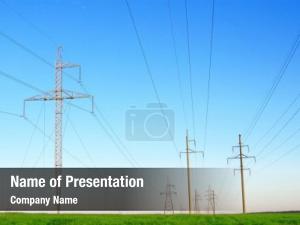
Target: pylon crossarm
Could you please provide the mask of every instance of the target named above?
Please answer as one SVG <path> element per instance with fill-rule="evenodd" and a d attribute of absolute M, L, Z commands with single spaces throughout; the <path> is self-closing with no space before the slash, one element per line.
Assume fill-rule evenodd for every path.
<path fill-rule="evenodd" d="M 22 117 L 26 118 L 26 102 L 35 101 L 44 101 L 53 100 L 53 95 L 51 95 L 51 92 L 47 92 L 46 95 L 39 95 L 33 96 L 28 98 L 23 101 L 23 113 Z"/>
<path fill-rule="evenodd" d="M 68 63 L 62 63 L 58 65 L 57 64 L 57 68 L 62 68 L 60 69 L 69 68 L 78 68 L 79 75 L 78 76 L 78 80 L 72 76 L 72 75 L 65 72 L 62 72 L 78 82 L 81 83 L 81 66 L 80 64 Z"/>
<path fill-rule="evenodd" d="M 25 99 L 24 101 L 43 101 L 52 100 L 53 96 L 51 92 L 45 92 L 45 95 L 36 95 Z"/>
<path fill-rule="evenodd" d="M 254 156 L 249 156 L 246 158 L 253 159 L 256 164 L 256 157 Z"/>
<path fill-rule="evenodd" d="M 204 151 L 199 151 L 191 150 L 190 154 L 191 153 L 198 153 L 202 154 L 202 157 L 204 157 Z"/>
<path fill-rule="evenodd" d="M 93 99 L 93 96 L 92 96 L 88 94 L 82 93 L 66 90 L 62 90 L 62 97 L 60 98 L 56 97 L 56 95 L 55 91 L 53 91 L 45 92 L 45 95 L 38 95 L 30 97 L 24 100 L 27 101 L 40 101 L 55 100 L 72 99 L 85 98 L 89 98 Z"/>
<path fill-rule="evenodd" d="M 79 98 L 92 98 L 92 96 L 88 94 L 76 92 L 68 90 L 63 89 L 65 90 L 61 91 L 67 96 L 63 97 L 65 98 L 69 97 L 70 99 Z"/>
<path fill-rule="evenodd" d="M 70 63 L 63 63 L 62 66 L 64 68 L 79 68 L 82 66 L 80 64 Z"/>
<path fill-rule="evenodd" d="M 227 163 L 228 165 L 230 160 L 238 159 L 240 157 L 238 156 L 234 156 L 236 157 L 231 157 L 227 158 Z"/>
<path fill-rule="evenodd" d="M 251 157 L 244 154 L 242 154 L 241 157 L 244 158 L 249 158 Z"/>
<path fill-rule="evenodd" d="M 235 149 L 240 147 L 238 146 L 232 146 L 232 151 L 233 153 Z"/>
<path fill-rule="evenodd" d="M 242 154 L 242 157 L 246 159 L 253 159 L 254 161 L 255 163 L 256 161 L 256 157 L 254 156 L 249 156 Z"/>

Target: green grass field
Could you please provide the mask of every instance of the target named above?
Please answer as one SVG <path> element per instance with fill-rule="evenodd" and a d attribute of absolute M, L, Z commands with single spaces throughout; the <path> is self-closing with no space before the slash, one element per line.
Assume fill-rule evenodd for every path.
<path fill-rule="evenodd" d="M 0 215 L 0 225 L 35 225 L 33 224 L 42 225 L 96 225 L 117 225 L 121 224 L 128 225 L 180 225 L 178 224 L 187 225 L 241 225 L 281 225 L 290 224 L 288 225 L 300 224 L 300 214 L 297 213 L 289 214 L 282 213 L 266 214 L 230 215 L 218 215 L 214 216 L 210 215 L 156 215 L 78 215 L 62 214 L 58 215 L 52 214 L 32 214 L 4 213 Z"/>

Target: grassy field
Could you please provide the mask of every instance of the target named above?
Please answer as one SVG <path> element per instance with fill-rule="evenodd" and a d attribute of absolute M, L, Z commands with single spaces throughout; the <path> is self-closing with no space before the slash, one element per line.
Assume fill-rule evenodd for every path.
<path fill-rule="evenodd" d="M 241 225 L 281 225 L 290 224 L 288 225 L 300 224 L 300 214 L 283 214 L 279 213 L 269 214 L 259 214 L 237 215 L 216 215 L 218 216 L 206 215 L 163 215 L 76 215 L 64 214 L 58 215 L 52 214 L 31 214 L 5 213 L 0 215 L 0 225 L 43 225 L 97 225 L 118 225 L 122 224 L 127 225 L 180 225 Z"/>

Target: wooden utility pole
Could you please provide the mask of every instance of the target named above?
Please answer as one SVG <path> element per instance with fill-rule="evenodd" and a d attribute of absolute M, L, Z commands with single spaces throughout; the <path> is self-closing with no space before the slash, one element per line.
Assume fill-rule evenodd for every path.
<path fill-rule="evenodd" d="M 188 154 L 193 153 L 201 153 L 204 158 L 204 152 L 202 151 L 197 151 L 193 150 L 189 147 L 189 143 L 192 142 L 193 142 L 195 147 L 196 147 L 196 143 L 194 139 L 189 139 L 188 132 L 188 130 L 186 130 L 186 148 L 184 152 L 180 152 L 180 157 L 182 153 L 185 154 L 186 154 L 187 166 L 187 179 L 188 197 L 188 206 L 189 214 L 191 214 L 192 209 L 192 205 L 191 188 L 191 179 L 190 162 L 190 155 Z"/>
<path fill-rule="evenodd" d="M 243 159 L 247 159 L 251 158 L 255 160 L 256 162 L 256 158 L 253 156 L 249 156 L 244 154 L 243 152 L 243 148 L 246 147 L 248 150 L 249 153 L 249 146 L 247 145 L 243 145 L 242 142 L 241 134 L 239 134 L 239 137 L 238 146 L 234 146 L 233 145 L 232 150 L 234 153 L 234 149 L 237 148 L 239 149 L 239 153 L 237 156 L 233 157 L 227 158 L 227 163 L 232 159 L 239 159 L 240 163 L 240 168 L 238 169 L 234 169 L 234 174 L 236 170 L 238 170 L 240 171 L 241 181 L 242 202 L 242 208 L 244 215 L 246 212 L 246 199 L 245 192 L 244 175 L 244 171 L 247 170 L 248 170 L 250 174 L 250 169 L 248 168 L 244 168 Z"/>
<path fill-rule="evenodd" d="M 192 204 L 191 201 L 191 186 L 190 175 L 190 171 L 189 154 L 189 146 L 188 131 L 186 131 L 186 152 L 187 168 L 187 174 L 188 190 L 188 203 L 189 213 L 191 213 Z"/>
<path fill-rule="evenodd" d="M 246 208 L 245 195 L 244 178 L 244 172 L 243 159 L 242 155 L 243 157 L 243 152 L 242 147 L 243 149 L 241 138 L 241 134 L 239 134 L 239 152 L 240 158 L 239 156 L 240 160 L 240 169 L 241 183 L 242 199 L 242 203 L 243 213 L 246 213 Z"/>

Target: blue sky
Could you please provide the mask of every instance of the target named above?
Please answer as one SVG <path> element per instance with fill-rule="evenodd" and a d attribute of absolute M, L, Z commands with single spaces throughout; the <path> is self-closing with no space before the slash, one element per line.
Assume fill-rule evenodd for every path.
<path fill-rule="evenodd" d="M 160 98 L 175 114 L 175 142 L 179 149 L 174 149 L 172 142 L 130 142 L 125 139 L 125 112 L 133 105 L 140 109 L 144 109 L 148 103 L 157 102 L 143 59 L 125 3 L 121 0 L 105 1 L 40 1 L 28 0 L 24 1 L 6 0 L 7 4 L 0 3 L 0 31 L 10 36 L 54 64 L 57 45 L 62 45 L 64 49 L 63 56 L 65 61 L 82 64 L 83 83 L 89 92 L 95 96 L 95 102 L 115 132 L 140 166 L 148 167 L 165 166 L 185 166 L 185 158 L 179 159 L 177 150 L 183 150 L 186 129 L 178 85 L 168 10 L 168 2 L 164 0 L 150 1 L 129 1 L 149 63 Z M 226 167 L 226 157 L 231 156 L 231 146 L 237 144 L 239 132 L 244 134 L 257 110 L 271 86 L 274 78 L 278 73 L 300 29 L 299 1 L 231 1 L 215 0 L 215 20 L 212 63 L 211 96 L 209 114 L 207 146 L 204 160 L 198 155 L 192 159 L 193 166 Z M 75 160 L 65 151 L 63 160 L 65 166 L 97 166 L 101 167 L 132 166 L 122 155 L 104 131 L 90 114 L 65 105 L 64 128 L 65 126 L 64 147 L 81 161 Z M 207 85 L 212 1 L 200 1 L 188 0 L 191 59 L 195 113 L 196 138 L 199 149 L 203 150 L 203 140 Z M 37 131 L 32 135 L 34 128 L 23 119 L 1 114 L 1 166 L 53 166 L 53 145 Z M 297 51 L 273 96 L 251 136 L 247 139 L 252 155 L 256 155 L 283 125 L 299 106 L 298 101 L 279 124 L 259 145 L 254 145 L 299 92 L 299 66 L 300 52 Z M 298 149 L 261 173 L 260 169 L 299 143 L 299 134 L 267 158 L 258 162 L 253 168 L 253 175 L 250 179 L 251 196 L 254 200 L 267 187 L 274 186 L 274 195 L 279 184 L 286 184 L 285 190 L 295 186 L 287 195 L 291 195 L 300 189 L 299 182 L 289 180 L 299 174 L 291 174 L 293 170 L 299 169 L 299 153 Z M 54 70 L 0 35 L 0 69 L 44 90 L 52 90 L 54 86 Z M 186 111 L 188 112 L 188 128 L 192 134 L 192 123 L 184 1 L 171 1 L 171 8 Z M 39 93 L 1 77 L 0 87 L 1 93 L 0 110 L 21 114 L 23 99 Z M 50 135 L 53 131 L 54 103 L 31 103 L 28 109 L 28 116 Z M 265 151 L 270 152 L 299 127 L 299 115 L 282 132 Z M 83 92 L 78 84 L 65 77 L 64 88 Z M 83 107 L 89 107 L 88 100 L 75 103 Z M 75 127 L 82 141 L 78 138 L 70 123 Z M 257 202 L 253 202 L 251 208 L 258 208 Z M 299 203 L 288 204 L 299 209 Z M 76 71 L 69 71 L 72 75 L 76 76 Z M 294 201 L 291 196 L 285 201 Z M 275 181 L 268 185 L 268 179 Z M 82 144 L 89 151 L 88 155 Z"/>

